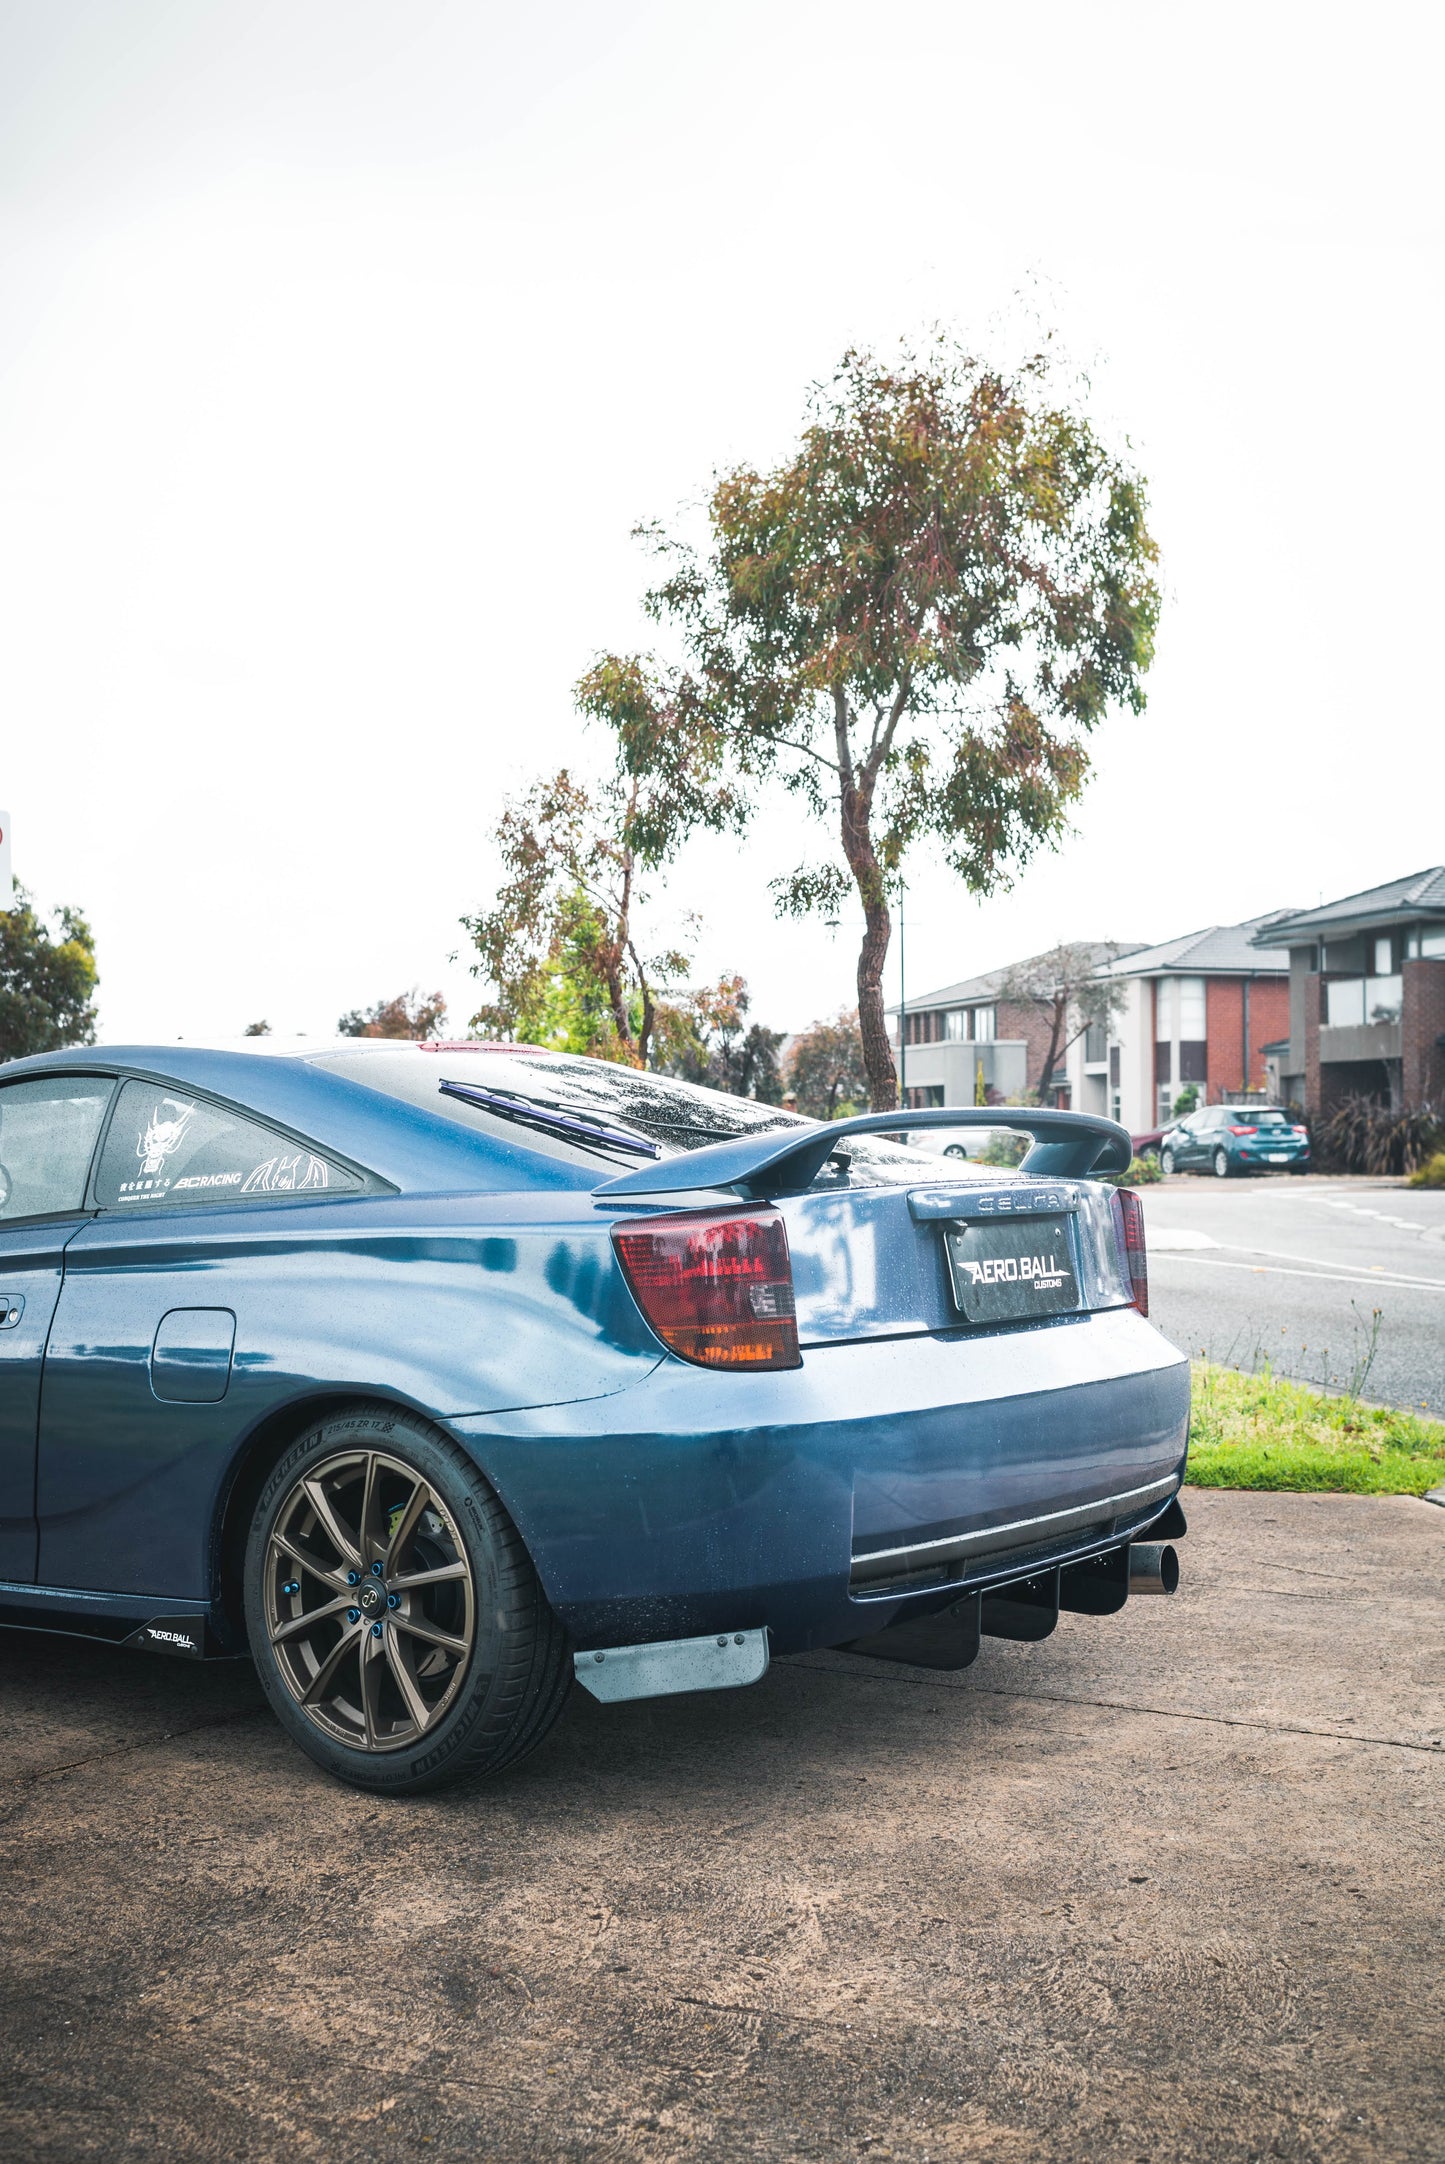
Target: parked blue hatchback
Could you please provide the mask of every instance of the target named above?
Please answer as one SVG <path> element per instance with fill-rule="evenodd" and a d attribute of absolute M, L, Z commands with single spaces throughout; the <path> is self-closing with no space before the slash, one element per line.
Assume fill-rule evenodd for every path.
<path fill-rule="evenodd" d="M 1125 1168 L 1129 1138 L 1108 1120 L 1049 1111 L 908 1113 L 907 1126 L 1013 1124 L 1034 1136 L 1021 1171 L 950 1163 L 903 1145 L 886 1115 L 824 1124 L 633 1070 L 511 1046 L 260 1042 L 234 1047 L 157 1046 L 58 1053 L 0 1068 L 0 1621 L 194 1658 L 250 1654 L 280 1723 L 329 1772 L 375 1792 L 412 1791 L 506 1766 L 542 1740 L 576 1679 L 603 1701 L 749 1683 L 778 1655 L 826 1645 L 937 1668 L 966 1666 L 986 1634 L 1038 1640 L 1067 1612 L 1108 1615 L 1134 1593 L 1172 1591 L 1190 1401 L 1187 1364 L 1150 1324 L 1140 1201 L 1091 1176 Z"/>
<path fill-rule="evenodd" d="M 1163 1133 L 1160 1146 L 1160 1167 L 1166 1174 L 1183 1169 L 1211 1170 L 1220 1179 L 1257 1170 L 1302 1172 L 1308 1169 L 1311 1153 L 1308 1129 L 1279 1107 L 1219 1104 L 1204 1106 Z"/>

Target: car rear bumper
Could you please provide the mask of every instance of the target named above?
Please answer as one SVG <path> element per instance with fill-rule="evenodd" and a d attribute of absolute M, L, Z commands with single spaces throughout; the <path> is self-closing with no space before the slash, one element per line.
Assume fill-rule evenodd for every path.
<path fill-rule="evenodd" d="M 880 1628 L 906 1608 L 1116 1544 L 1161 1514 L 1183 1475 L 1189 1411 L 1188 1362 L 1131 1308 L 981 1336 L 952 1331 L 810 1351 L 801 1370 L 767 1375 L 721 1375 L 668 1359 L 637 1389 L 590 1403 L 449 1422 L 498 1491 L 527 1543 L 552 1603 L 582 1650 L 768 1626 L 777 1653 L 844 1642 Z"/>

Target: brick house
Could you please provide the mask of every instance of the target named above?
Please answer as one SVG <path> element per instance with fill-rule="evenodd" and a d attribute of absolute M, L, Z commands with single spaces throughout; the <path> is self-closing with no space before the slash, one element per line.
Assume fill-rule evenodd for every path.
<path fill-rule="evenodd" d="M 1076 1109 L 1107 1113 L 1137 1134 L 1167 1125 L 1180 1092 L 1193 1084 L 1202 1104 L 1264 1093 L 1267 1088 L 1266 1049 L 1289 1025 L 1289 963 L 1273 929 L 1286 912 L 1273 912 L 1232 926 L 1214 926 L 1118 958 L 1103 973 L 1122 981 L 1125 997 L 1107 1032 L 1091 1031 L 1076 1042 L 1069 1055 L 1069 1100 Z"/>
<path fill-rule="evenodd" d="M 1267 1090 L 1266 1049 L 1290 1027 L 1289 958 L 1283 949 L 1257 945 L 1284 911 L 1225 927 L 1214 926 L 1153 947 L 1117 942 L 1092 942 L 1100 972 L 1120 980 L 1124 998 L 1109 1028 L 1088 1029 L 1067 1048 L 1050 1094 L 1051 1102 L 1115 1117 L 1137 1134 L 1166 1124 L 1181 1089 L 1193 1082 L 1202 1102 L 1216 1102 Z M 981 1078 L 989 1102 L 1019 1099 L 1039 1089 L 1050 1036 L 1047 1018 L 1036 1006 L 1004 1003 L 998 989 L 1010 971 L 1002 969 L 908 1000 L 901 1068 L 907 1107 L 975 1103 Z M 898 1007 L 888 1009 L 890 1037 L 898 1060 Z"/>
<path fill-rule="evenodd" d="M 1360 1093 L 1396 1107 L 1445 1106 L 1445 866 L 1435 866 L 1307 911 L 1286 913 L 1269 925 L 1269 939 L 1289 949 L 1289 1009 L 1277 1054 L 1281 1093 L 1301 1103 L 1312 1116 L 1326 1115 L 1343 1096 Z"/>
<path fill-rule="evenodd" d="M 899 1007 L 887 1009 L 889 1036 L 899 1068 L 908 1108 L 975 1104 L 980 1080 L 990 1103 L 1019 1098 L 1039 1087 L 1050 1038 L 1049 1022 L 1035 1005 L 1001 1002 L 997 990 L 1011 971 L 1000 968 L 981 976 L 958 982 L 908 1001 L 901 1059 L 898 1035 Z M 1136 951 L 1136 942 L 1092 942 L 1098 964 Z"/>

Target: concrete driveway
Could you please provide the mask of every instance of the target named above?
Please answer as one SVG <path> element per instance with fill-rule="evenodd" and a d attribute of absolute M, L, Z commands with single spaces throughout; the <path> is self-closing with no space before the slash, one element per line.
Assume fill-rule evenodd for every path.
<path fill-rule="evenodd" d="M 1276 1371 L 1312 1384 L 1357 1388 L 1367 1399 L 1445 1415 L 1445 1191 L 1408 1190 L 1402 1183 L 1281 1176 L 1219 1181 L 1207 1175 L 1177 1175 L 1144 1191 L 1153 1319 L 1181 1347 L 1248 1368 L 1267 1358 Z M 1373 1360 L 1360 1381 L 1370 1348 L 1374 1310 L 1380 1311 Z"/>
<path fill-rule="evenodd" d="M 1070 1616 L 1037 1648 L 987 1641 L 977 1666 L 954 1679 L 827 1654 L 778 1664 L 755 1690 L 604 1710 L 579 1695 L 543 1752 L 493 1787 L 386 1807 L 329 1784 L 282 1741 L 246 1667 L 204 1669 L 18 1634 L 3 1642 L 0 2148 L 8 2157 L 714 2159 L 1422 2159 L 1445 2155 L 1445 1863 L 1440 1838 L 1445 1770 L 1445 1511 L 1411 1500 L 1194 1493 L 1182 1591 L 1104 1622 Z"/>

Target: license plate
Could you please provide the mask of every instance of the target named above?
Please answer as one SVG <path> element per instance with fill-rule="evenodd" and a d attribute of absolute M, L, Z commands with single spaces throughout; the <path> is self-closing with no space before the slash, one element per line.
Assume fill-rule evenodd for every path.
<path fill-rule="evenodd" d="M 974 1322 L 1009 1321 L 1076 1311 L 1080 1303 L 1067 1217 L 1059 1216 L 1012 1222 L 973 1223 L 949 1227 L 944 1237 L 955 1304 L 967 1320 Z"/>
<path fill-rule="evenodd" d="M 1282 1152 L 1270 1153 L 1268 1161 L 1272 1163 L 1287 1163 L 1289 1160 L 1288 1153 Z"/>

